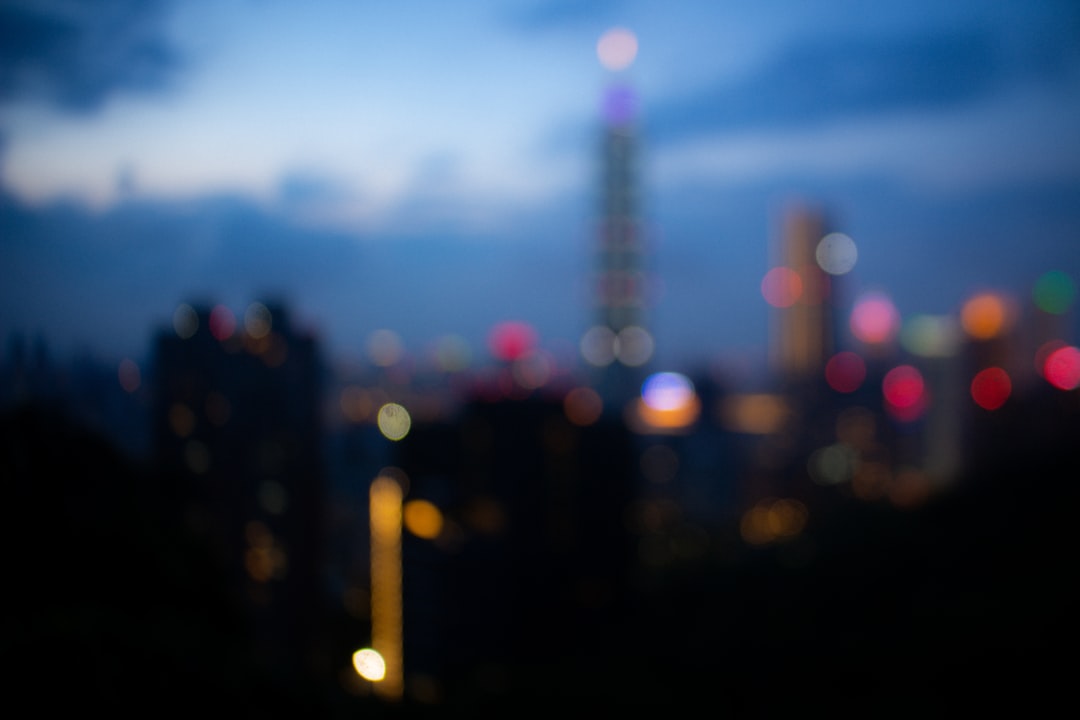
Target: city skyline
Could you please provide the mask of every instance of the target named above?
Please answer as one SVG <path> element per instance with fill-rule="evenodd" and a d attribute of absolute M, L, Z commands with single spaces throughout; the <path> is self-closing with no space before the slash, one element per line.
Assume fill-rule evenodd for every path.
<path fill-rule="evenodd" d="M 1034 286 L 1049 271 L 1080 278 L 1080 144 L 1073 129 L 1080 115 L 1075 9 L 1065 3 L 896 7 L 866 18 L 841 3 L 772 3 L 750 10 L 691 3 L 668 13 L 635 2 L 470 4 L 448 23 L 434 13 L 349 8 L 333 2 L 308 7 L 156 3 L 138 13 L 116 1 L 102 6 L 115 21 L 109 37 L 104 19 L 8 3 L 0 18 L 25 41 L 7 48 L 10 72 L 0 90 L 0 257 L 10 279 L 0 291 L 0 333 L 43 337 L 55 351 L 146 358 L 155 330 L 167 325 L 180 302 L 225 303 L 239 316 L 250 302 L 282 300 L 335 357 L 362 357 L 373 334 L 392 330 L 415 357 L 451 335 L 468 343 L 477 362 L 485 359 L 487 334 L 501 321 L 528 322 L 544 346 L 573 349 L 594 318 L 590 297 L 600 188 L 603 89 L 614 78 L 624 81 L 640 110 L 641 206 L 650 276 L 647 322 L 655 337 L 655 364 L 675 369 L 721 363 L 737 374 L 761 368 L 768 354 L 770 308 L 761 289 L 788 204 L 803 201 L 821 206 L 858 249 L 858 262 L 845 279 L 845 309 L 871 290 L 887 295 L 905 321 L 957 314 L 965 300 L 982 291 L 1000 291 L 1029 307 Z M 639 54 L 628 68 L 605 68 L 597 54 L 597 40 L 611 27 L 630 28 Z M 56 51 L 59 27 L 80 40 L 68 56 Z M 106 37 L 116 44 L 112 55 L 99 50 Z"/>

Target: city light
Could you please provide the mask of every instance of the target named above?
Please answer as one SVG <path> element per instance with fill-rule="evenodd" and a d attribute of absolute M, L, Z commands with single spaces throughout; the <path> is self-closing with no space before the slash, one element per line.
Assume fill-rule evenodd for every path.
<path fill-rule="evenodd" d="M 852 351 L 841 351 L 830 358 L 827 362 L 825 368 L 826 381 L 833 390 L 843 393 L 852 393 L 860 388 L 866 376 L 866 365 L 862 357 Z"/>
<path fill-rule="evenodd" d="M 850 316 L 850 327 L 856 338 L 869 345 L 881 345 L 890 341 L 896 336 L 900 322 L 899 314 L 891 299 L 882 292 L 873 291 L 865 294 L 857 300 Z"/>
<path fill-rule="evenodd" d="M 383 680 L 386 674 L 386 665 L 384 660 L 380 653 L 371 648 L 366 648 L 355 651 L 352 657 L 353 667 L 360 676 L 369 681 L 376 682 Z"/>
<path fill-rule="evenodd" d="M 175 310 L 173 316 L 173 327 L 178 337 L 185 340 L 190 338 L 197 332 L 199 325 L 198 316 L 195 310 L 189 304 L 181 303 Z"/>
<path fill-rule="evenodd" d="M 1039 277 L 1034 286 L 1032 292 L 1034 301 L 1037 307 L 1045 312 L 1056 315 L 1063 315 L 1073 304 L 1077 295 L 1077 285 L 1073 278 L 1061 271 L 1054 270 L 1046 273 Z"/>
<path fill-rule="evenodd" d="M 410 432 L 412 422 L 409 412 L 401 405 L 397 403 L 387 403 L 380 408 L 377 415 L 377 424 L 380 431 L 386 438 L 395 441 L 400 441 Z"/>
<path fill-rule="evenodd" d="M 978 340 L 988 340 L 1003 333 L 1010 327 L 1012 319 L 1011 307 L 1003 296 L 997 293 L 986 292 L 978 294 L 970 298 L 963 304 L 960 315 L 961 325 L 965 332 L 972 338 Z"/>
<path fill-rule="evenodd" d="M 577 387 L 568 391 L 563 402 L 564 413 L 569 421 L 575 425 L 582 426 L 592 425 L 599 420 L 603 411 L 603 402 L 601 397 L 594 389 L 587 387 Z"/>
<path fill-rule="evenodd" d="M 219 341 L 223 341 L 227 340 L 233 336 L 236 326 L 236 320 L 234 315 L 230 309 L 223 305 L 216 305 L 211 311 L 209 319 L 209 328 L 213 337 Z"/>
<path fill-rule="evenodd" d="M 263 304 L 258 302 L 252 302 L 245 311 L 244 320 L 244 328 L 247 335 L 257 340 L 264 338 L 270 333 L 273 321 L 272 315 L 268 308 Z"/>
<path fill-rule="evenodd" d="M 991 367 L 982 370 L 976 374 L 971 383 L 970 389 L 971 395 L 976 404 L 987 410 L 995 410 L 1001 407 L 1010 396 L 1012 389 L 1011 379 L 1006 371 L 999 367 Z"/>
<path fill-rule="evenodd" d="M 405 528 L 414 535 L 426 539 L 435 539 L 440 533 L 443 526 L 443 516 L 439 508 L 429 501 L 421 499 L 411 499 L 403 505 L 403 521 Z"/>
<path fill-rule="evenodd" d="M 403 633 L 401 536 L 403 491 L 396 479 L 387 475 L 380 475 L 371 484 L 369 493 L 371 590 L 371 628 L 372 646 L 384 660 L 385 671 L 380 683 L 376 687 L 379 694 L 387 699 L 399 700 L 403 693 L 403 662 L 402 655 Z"/>
<path fill-rule="evenodd" d="M 538 338 L 535 330 L 529 323 L 518 321 L 505 321 L 497 324 L 492 328 L 488 336 L 489 349 L 494 357 L 503 361 L 513 361 L 522 359 L 535 349 Z"/>
<path fill-rule="evenodd" d="M 1080 386 L 1080 348 L 1073 346 L 1066 346 L 1053 351 L 1047 357 L 1043 370 L 1043 375 L 1050 384 L 1061 390 L 1073 390 Z"/>
<path fill-rule="evenodd" d="M 789 267 L 779 266 L 769 270 L 764 277 L 761 284 L 761 292 L 767 303 L 775 308 L 787 308 L 795 304 L 801 297 L 803 293 L 803 282 L 799 273 Z"/>
<path fill-rule="evenodd" d="M 849 273 L 856 264 L 858 255 L 857 248 L 853 240 L 845 234 L 833 232 L 823 237 L 815 249 L 815 258 L 821 269 L 832 275 L 843 275 Z"/>
<path fill-rule="evenodd" d="M 120 363 L 118 369 L 118 378 L 120 386 L 128 393 L 133 393 L 137 391 L 141 385 L 141 373 L 138 364 L 133 360 L 129 358 L 125 358 Z"/>
<path fill-rule="evenodd" d="M 620 71 L 629 67 L 635 59 L 638 49 L 638 43 L 636 35 L 631 31 L 622 27 L 615 27 L 603 33 L 597 43 L 596 50 L 599 61 L 606 69 L 614 71 Z"/>
<path fill-rule="evenodd" d="M 882 390 L 887 408 L 893 416 L 900 420 L 909 421 L 916 419 L 921 416 L 928 402 L 926 390 L 922 375 L 918 369 L 911 365 L 902 365 L 892 368 L 884 377 L 882 383 Z"/>

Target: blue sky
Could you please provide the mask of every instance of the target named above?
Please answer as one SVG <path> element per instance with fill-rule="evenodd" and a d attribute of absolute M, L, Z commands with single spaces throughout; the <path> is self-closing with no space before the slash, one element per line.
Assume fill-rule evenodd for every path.
<path fill-rule="evenodd" d="M 989 287 L 1023 295 L 1042 272 L 1059 269 L 1080 280 L 1080 9 L 1074 2 L 641 2 L 553 0 L 394 3 L 256 0 L 0 2 L 0 333 L 43 333 L 57 350 L 143 357 L 153 333 L 182 301 L 224 302 L 240 312 L 250 300 L 278 297 L 324 338 L 330 353 L 358 353 L 374 330 L 393 328 L 417 354 L 442 334 L 461 334 L 480 349 L 487 328 L 506 318 L 532 322 L 543 342 L 573 344 L 591 321 L 588 288 L 598 198 L 600 99 L 609 82 L 630 83 L 638 96 L 642 206 L 656 288 L 648 313 L 661 365 L 714 362 L 751 365 L 766 354 L 768 309 L 759 291 L 783 207 L 798 197 L 822 205 L 860 248 L 847 290 L 884 289 L 904 315 L 953 312 L 969 294 Z M 614 25 L 632 29 L 639 53 L 628 70 L 609 72 L 597 61 L 596 40 Z"/>

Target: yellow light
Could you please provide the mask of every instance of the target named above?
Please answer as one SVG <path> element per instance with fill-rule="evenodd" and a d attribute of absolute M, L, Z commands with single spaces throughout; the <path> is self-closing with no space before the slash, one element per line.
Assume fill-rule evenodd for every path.
<path fill-rule="evenodd" d="M 402 488 L 394 478 L 380 475 L 372 483 L 370 489 L 371 575 L 371 604 L 372 644 L 385 662 L 385 676 L 376 688 L 378 693 L 388 699 L 399 700 L 403 694 L 402 627 L 402 573 L 401 558 Z"/>
<path fill-rule="evenodd" d="M 695 422 L 700 414 L 701 405 L 700 401 L 696 395 L 692 395 L 680 404 L 671 408 L 658 408 L 648 405 L 643 399 L 639 398 L 630 406 L 634 411 L 632 419 L 637 430 L 642 432 L 657 431 L 678 431 L 686 429 Z"/>
<path fill-rule="evenodd" d="M 387 403 L 380 408 L 377 418 L 378 427 L 384 436 L 393 441 L 399 441 L 407 435 L 411 427 L 411 418 L 407 410 L 401 405 L 394 403 Z"/>
<path fill-rule="evenodd" d="M 352 662 L 355 669 L 358 674 L 365 679 L 374 682 L 382 681 L 385 677 L 386 673 L 386 665 L 382 655 L 372 648 L 365 648 L 356 651 L 352 657 Z"/>
<path fill-rule="evenodd" d="M 414 499 L 405 504 L 403 510 L 403 519 L 405 527 L 416 536 L 426 539 L 433 539 L 439 535 L 443 526 L 443 516 L 439 509 L 432 503 L 426 500 Z"/>
<path fill-rule="evenodd" d="M 787 402 L 780 396 L 768 394 L 746 394 L 729 396 L 720 409 L 721 420 L 725 427 L 735 432 L 751 434 L 772 434 L 780 431 L 790 416 L 791 412 Z"/>

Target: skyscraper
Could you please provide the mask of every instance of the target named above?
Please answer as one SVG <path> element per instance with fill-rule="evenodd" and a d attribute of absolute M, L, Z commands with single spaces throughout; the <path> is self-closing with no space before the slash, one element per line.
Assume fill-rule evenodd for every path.
<path fill-rule="evenodd" d="M 603 94 L 601 140 L 601 185 L 596 244 L 595 319 L 581 342 L 585 359 L 598 369 L 597 385 L 603 397 L 617 409 L 627 400 L 637 394 L 641 379 L 641 368 L 652 356 L 653 340 L 645 325 L 646 285 L 645 246 L 640 215 L 638 184 L 638 140 L 636 128 L 637 96 L 622 74 L 636 56 L 636 38 L 627 30 L 616 28 L 601 37 L 597 50 L 601 62 L 612 74 Z"/>

